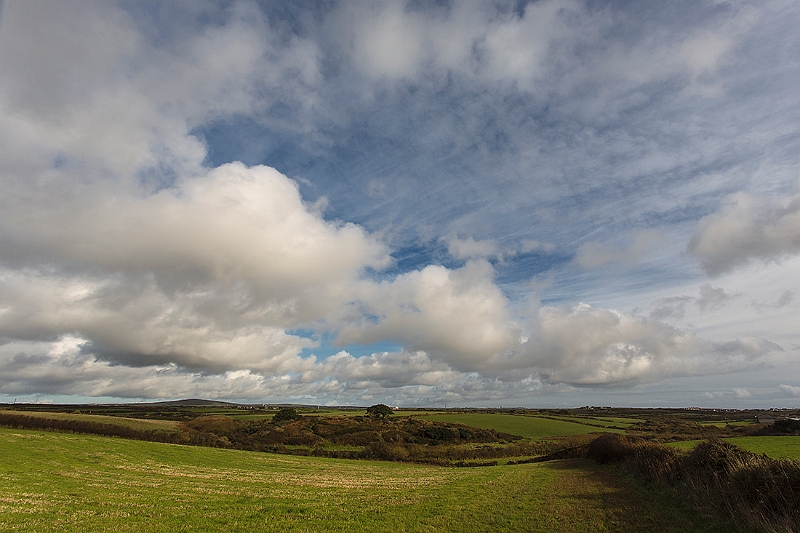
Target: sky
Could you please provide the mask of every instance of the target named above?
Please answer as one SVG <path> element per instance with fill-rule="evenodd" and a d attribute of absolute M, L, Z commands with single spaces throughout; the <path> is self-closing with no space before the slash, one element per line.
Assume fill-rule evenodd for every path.
<path fill-rule="evenodd" d="M 582 0 L 498 1 L 68 1 L 6 0 L 0 3 L 0 401 L 75 403 L 201 398 L 253 402 L 337 405 L 578 407 L 583 405 L 741 408 L 800 407 L 800 14 L 797 1 L 676 0 L 671 2 Z"/>

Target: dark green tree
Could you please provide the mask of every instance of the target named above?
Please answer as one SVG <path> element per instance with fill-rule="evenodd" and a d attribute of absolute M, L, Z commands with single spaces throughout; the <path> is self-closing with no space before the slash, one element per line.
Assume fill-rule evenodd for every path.
<path fill-rule="evenodd" d="M 282 408 L 273 416 L 273 421 L 278 422 L 283 421 L 294 420 L 302 418 L 302 415 L 297 412 L 295 408 Z"/>
<path fill-rule="evenodd" d="M 366 414 L 373 418 L 379 418 L 383 419 L 392 414 L 393 414 L 393 410 L 388 406 L 384 404 L 377 404 L 370 407 L 366 409 Z"/>

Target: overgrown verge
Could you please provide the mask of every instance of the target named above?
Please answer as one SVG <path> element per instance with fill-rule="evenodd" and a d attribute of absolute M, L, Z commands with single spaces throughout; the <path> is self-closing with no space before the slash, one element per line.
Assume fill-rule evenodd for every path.
<path fill-rule="evenodd" d="M 71 419 L 64 419 L 0 411 L 0 426 L 29 429 L 55 430 L 60 431 L 91 434 L 157 442 L 180 444 L 189 444 L 189 437 L 185 432 L 167 429 L 141 429 L 120 424 L 102 422 L 89 420 Z"/>
<path fill-rule="evenodd" d="M 797 461 L 779 460 L 752 453 L 719 439 L 709 439 L 687 454 L 673 448 L 639 438 L 619 435 L 603 435 L 588 444 L 585 456 L 600 463 L 616 463 L 648 482 L 659 484 L 690 495 L 699 506 L 730 517 L 741 525 L 742 531 L 800 532 L 800 465 Z"/>

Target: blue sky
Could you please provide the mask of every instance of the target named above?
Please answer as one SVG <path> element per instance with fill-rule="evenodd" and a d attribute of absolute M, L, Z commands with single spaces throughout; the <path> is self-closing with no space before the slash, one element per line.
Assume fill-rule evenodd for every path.
<path fill-rule="evenodd" d="M 237 400 L 336 404 L 577 406 L 588 404 L 645 406 L 796 407 L 800 399 L 800 154 L 800 10 L 793 1 L 605 2 L 546 0 L 534 2 L 85 2 L 74 4 L 5 1 L 0 7 L 0 320 L 0 400 L 95 401 L 201 397 Z"/>

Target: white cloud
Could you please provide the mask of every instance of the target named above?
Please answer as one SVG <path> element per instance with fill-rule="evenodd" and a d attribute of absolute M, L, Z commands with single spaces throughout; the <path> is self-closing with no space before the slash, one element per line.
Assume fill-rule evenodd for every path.
<path fill-rule="evenodd" d="M 165 291 L 150 279 L 132 279 L 118 276 L 91 280 L 84 277 L 56 276 L 46 273 L 5 274 L 0 283 L 0 292 L 5 303 L 0 321 L 0 338 L 49 344 L 48 339 L 79 337 L 81 351 L 103 360 L 124 365 L 139 366 L 174 364 L 183 367 L 215 372 L 244 368 L 267 373 L 297 371 L 314 362 L 300 359 L 298 354 L 302 348 L 315 345 L 311 341 L 284 333 L 284 328 L 295 319 L 285 304 L 252 304 L 244 292 L 194 288 L 193 292 Z M 59 343 L 43 351 L 52 353 Z"/>
<path fill-rule="evenodd" d="M 611 244 L 605 244 L 594 241 L 590 241 L 583 244 L 577 250 L 574 261 L 578 266 L 584 269 L 591 269 L 606 265 L 629 265 L 634 264 L 647 254 L 653 250 L 658 242 L 662 237 L 659 232 L 650 230 L 636 232 L 630 245 L 624 248 Z"/>
<path fill-rule="evenodd" d="M 481 51 L 486 54 L 485 73 L 490 79 L 517 83 L 524 88 L 528 88 L 547 71 L 547 60 L 552 52 L 552 48 L 558 40 L 567 40 L 576 29 L 568 24 L 569 16 L 585 16 L 578 2 L 557 0 L 543 1 L 526 5 L 524 14 L 520 17 L 515 13 L 492 22 L 479 46 Z"/>
<path fill-rule="evenodd" d="M 742 339 L 721 343 L 708 342 L 689 332 L 668 326 L 662 323 L 630 316 L 614 311 L 596 308 L 584 304 L 571 308 L 542 308 L 541 313 L 541 324 L 527 352 L 533 363 L 550 382 L 563 382 L 576 384 L 595 385 L 655 379 L 670 376 L 699 375 L 741 371 L 754 365 L 758 359 L 780 347 L 763 339 Z"/>
<path fill-rule="evenodd" d="M 686 313 L 686 305 L 696 299 L 686 296 L 672 296 L 659 299 L 656 303 L 654 309 L 649 313 L 649 317 L 656 320 L 673 319 L 680 319 L 684 317 Z"/>
<path fill-rule="evenodd" d="M 793 397 L 800 397 L 800 387 L 782 384 L 778 387 L 786 396 Z"/>
<path fill-rule="evenodd" d="M 485 367 L 491 354 L 501 353 L 513 344 L 518 335 L 514 326 L 508 321 L 507 300 L 500 289 L 493 282 L 493 270 L 490 263 L 475 259 L 456 271 L 439 266 L 428 266 L 422 270 L 403 274 L 390 282 L 362 285 L 361 298 L 351 307 L 355 316 L 342 325 L 339 335 L 339 343 L 370 343 L 385 339 L 390 339 L 403 344 L 408 350 L 422 350 L 462 371 L 472 371 Z"/>
<path fill-rule="evenodd" d="M 369 23 L 357 25 L 354 49 L 354 59 L 360 67 L 375 76 L 387 76 L 391 78 L 414 77 L 421 66 L 427 48 L 424 35 L 425 19 L 417 13 L 405 11 L 403 4 L 399 2 L 392 2 L 382 5 L 373 5 Z"/>
<path fill-rule="evenodd" d="M 332 377 L 341 382 L 346 382 L 353 386 L 358 384 L 379 385 L 383 387 L 399 387 L 411 385 L 441 386 L 463 379 L 463 374 L 454 370 L 441 361 L 432 360 L 424 351 L 391 353 L 384 352 L 356 358 L 346 352 L 340 352 L 323 360 L 314 371 L 303 376 L 305 380 L 312 376 L 316 379 Z"/>
<path fill-rule="evenodd" d="M 461 74 L 477 80 L 513 84 L 525 90 L 532 89 L 532 83 L 544 76 L 554 43 L 567 40 L 577 32 L 569 23 L 571 18 L 586 17 L 578 3 L 570 0 L 549 0 L 530 4 L 519 14 L 505 6 L 487 6 L 469 3 L 459 3 L 443 8 L 419 9 L 410 2 L 346 3 L 340 6 L 330 22 L 339 36 L 339 45 L 350 53 L 357 69 L 371 78 L 419 82 L 432 75 L 440 81 L 444 80 L 443 71 Z"/>
<path fill-rule="evenodd" d="M 734 388 L 733 391 L 734 397 L 737 399 L 747 399 L 752 397 L 752 393 L 750 393 L 747 389 L 741 388 Z"/>
<path fill-rule="evenodd" d="M 245 3 L 236 3 L 224 13 L 225 22 L 188 37 L 177 46 L 157 48 L 145 38 L 130 15 L 108 3 L 88 2 L 70 6 L 45 2 L 9 2 L 4 11 L 0 45 L 0 68 L 5 73 L 0 82 L 0 110 L 10 129 L 0 128 L 1 139 L 15 148 L 3 162 L 30 158 L 23 171 L 28 172 L 58 158 L 84 177 L 90 171 L 119 180 L 136 179 L 136 173 L 148 168 L 180 172 L 196 170 L 206 155 L 204 144 L 188 133 L 197 125 L 222 116 L 254 112 L 272 104 L 275 94 L 302 107 L 314 104 L 309 88 L 319 81 L 317 49 L 313 44 L 297 39 L 286 40 L 272 30 L 256 8 Z"/>
<path fill-rule="evenodd" d="M 752 260 L 775 261 L 800 253 L 800 194 L 793 194 L 782 197 L 768 198 L 743 192 L 731 195 L 719 211 L 702 219 L 695 230 L 689 245 L 689 251 L 700 260 L 704 269 L 711 275 L 718 275 L 731 270 Z"/>
<path fill-rule="evenodd" d="M 496 242 L 492 240 L 475 240 L 471 237 L 462 239 L 454 235 L 450 235 L 444 239 L 446 243 L 449 254 L 456 259 L 495 258 L 502 258 L 502 253 Z"/>
<path fill-rule="evenodd" d="M 720 307 L 725 302 L 733 297 L 732 295 L 728 294 L 721 288 L 713 288 L 710 284 L 706 283 L 700 286 L 700 297 L 696 300 L 696 304 L 702 312 Z"/>
<path fill-rule="evenodd" d="M 692 304 L 701 313 L 711 312 L 719 310 L 727 302 L 740 295 L 730 294 L 722 288 L 714 288 L 708 283 L 704 283 L 699 286 L 699 297 L 681 296 L 672 296 L 658 299 L 655 303 L 653 309 L 649 314 L 649 317 L 656 320 L 664 320 L 666 319 L 677 320 L 684 318 L 687 313 L 687 305 Z"/>
<path fill-rule="evenodd" d="M 537 251 L 541 251 L 545 253 L 550 253 L 555 249 L 555 245 L 549 243 L 545 243 L 538 241 L 530 239 L 523 239 L 520 249 L 521 253 L 525 254 Z"/>
<path fill-rule="evenodd" d="M 646 88 L 676 83 L 712 98 L 748 24 L 744 9 L 689 29 L 616 37 L 612 29 L 627 21 L 614 9 L 590 10 L 581 2 L 550 0 L 528 4 L 520 14 L 512 4 L 343 3 L 303 19 L 300 30 L 285 27 L 245 1 L 218 8 L 200 6 L 168 28 L 107 3 L 5 2 L 0 37 L 0 376 L 0 394 L 39 390 L 47 393 L 143 397 L 198 396 L 252 398 L 391 398 L 415 402 L 519 397 L 567 384 L 601 386 L 745 370 L 760 364 L 781 348 L 765 339 L 771 332 L 715 343 L 688 327 L 670 327 L 659 321 L 727 312 L 738 289 L 701 283 L 699 297 L 668 297 L 645 319 L 597 305 L 532 305 L 509 297 L 521 286 L 497 281 L 489 259 L 505 260 L 535 251 L 552 252 L 580 233 L 561 212 L 565 195 L 580 201 L 567 213 L 599 225 L 630 209 L 650 212 L 653 202 L 626 198 L 611 207 L 616 214 L 596 221 L 594 215 L 609 204 L 582 201 L 595 193 L 612 196 L 633 186 L 622 181 L 671 174 L 684 153 L 662 151 L 661 143 L 615 122 L 629 110 L 674 98 Z M 347 208 L 321 195 L 310 205 L 302 200 L 297 183 L 274 168 L 231 163 L 207 169 L 208 146 L 195 132 L 219 123 L 233 128 L 239 116 L 276 131 L 270 142 L 286 142 L 300 160 L 309 155 L 291 142 L 339 150 L 361 134 L 397 141 L 394 130 L 413 129 L 391 166 L 375 154 L 378 164 L 439 177 L 440 166 L 406 167 L 414 156 L 456 160 L 480 153 L 486 167 L 463 175 L 464 200 L 430 242 L 444 242 L 453 258 L 467 261 L 461 269 L 416 264 L 398 275 L 386 273 L 391 251 L 382 236 L 393 231 L 391 217 L 358 225 L 324 218 L 325 207 L 349 221 Z M 727 271 L 755 257 L 775 262 L 800 251 L 797 194 L 773 201 L 744 193 L 699 225 L 690 248 L 711 274 Z M 640 263 L 667 235 L 631 230 L 615 244 L 601 237 L 580 247 L 573 263 L 584 269 Z M 400 203 L 406 225 L 436 225 L 440 218 L 421 221 L 432 204 L 401 202 L 394 182 L 374 172 L 365 181 L 370 215 Z M 358 357 L 342 352 L 323 359 L 324 333 L 343 344 L 391 341 L 403 349 Z M 797 287 L 785 284 L 754 296 L 770 303 L 760 307 L 793 325 L 792 304 Z M 507 222 L 518 243 L 506 245 L 489 226 Z M 481 206 L 491 204 L 509 217 L 491 221 Z M 346 129 L 349 122 L 380 121 L 380 128 Z M 540 225 L 532 230 L 523 211 L 537 212 Z M 342 182 L 339 199 L 361 188 Z M 453 196 L 452 181 L 444 183 L 440 197 Z M 366 94 L 376 107 L 357 107 Z M 688 158 L 690 166 L 718 155 Z M 615 171 L 598 163 L 613 159 Z M 434 140 L 430 153 L 418 148 Z"/>
<path fill-rule="evenodd" d="M 360 269 L 368 266 L 379 268 L 388 264 L 385 247 L 354 224 L 330 224 L 311 212 L 303 203 L 295 183 L 269 167 L 247 167 L 234 162 L 212 170 L 202 175 L 183 180 L 174 188 L 143 197 L 85 196 L 59 197 L 60 205 L 54 209 L 45 198 L 38 204 L 28 202 L 22 205 L 13 197 L 6 198 L 4 212 L 0 217 L 5 226 L 4 245 L 18 254 L 28 254 L 47 262 L 79 264 L 134 274 L 153 273 L 161 283 L 169 283 L 176 277 L 184 282 L 233 284 L 243 282 L 267 298 L 287 294 L 353 277 Z"/>

